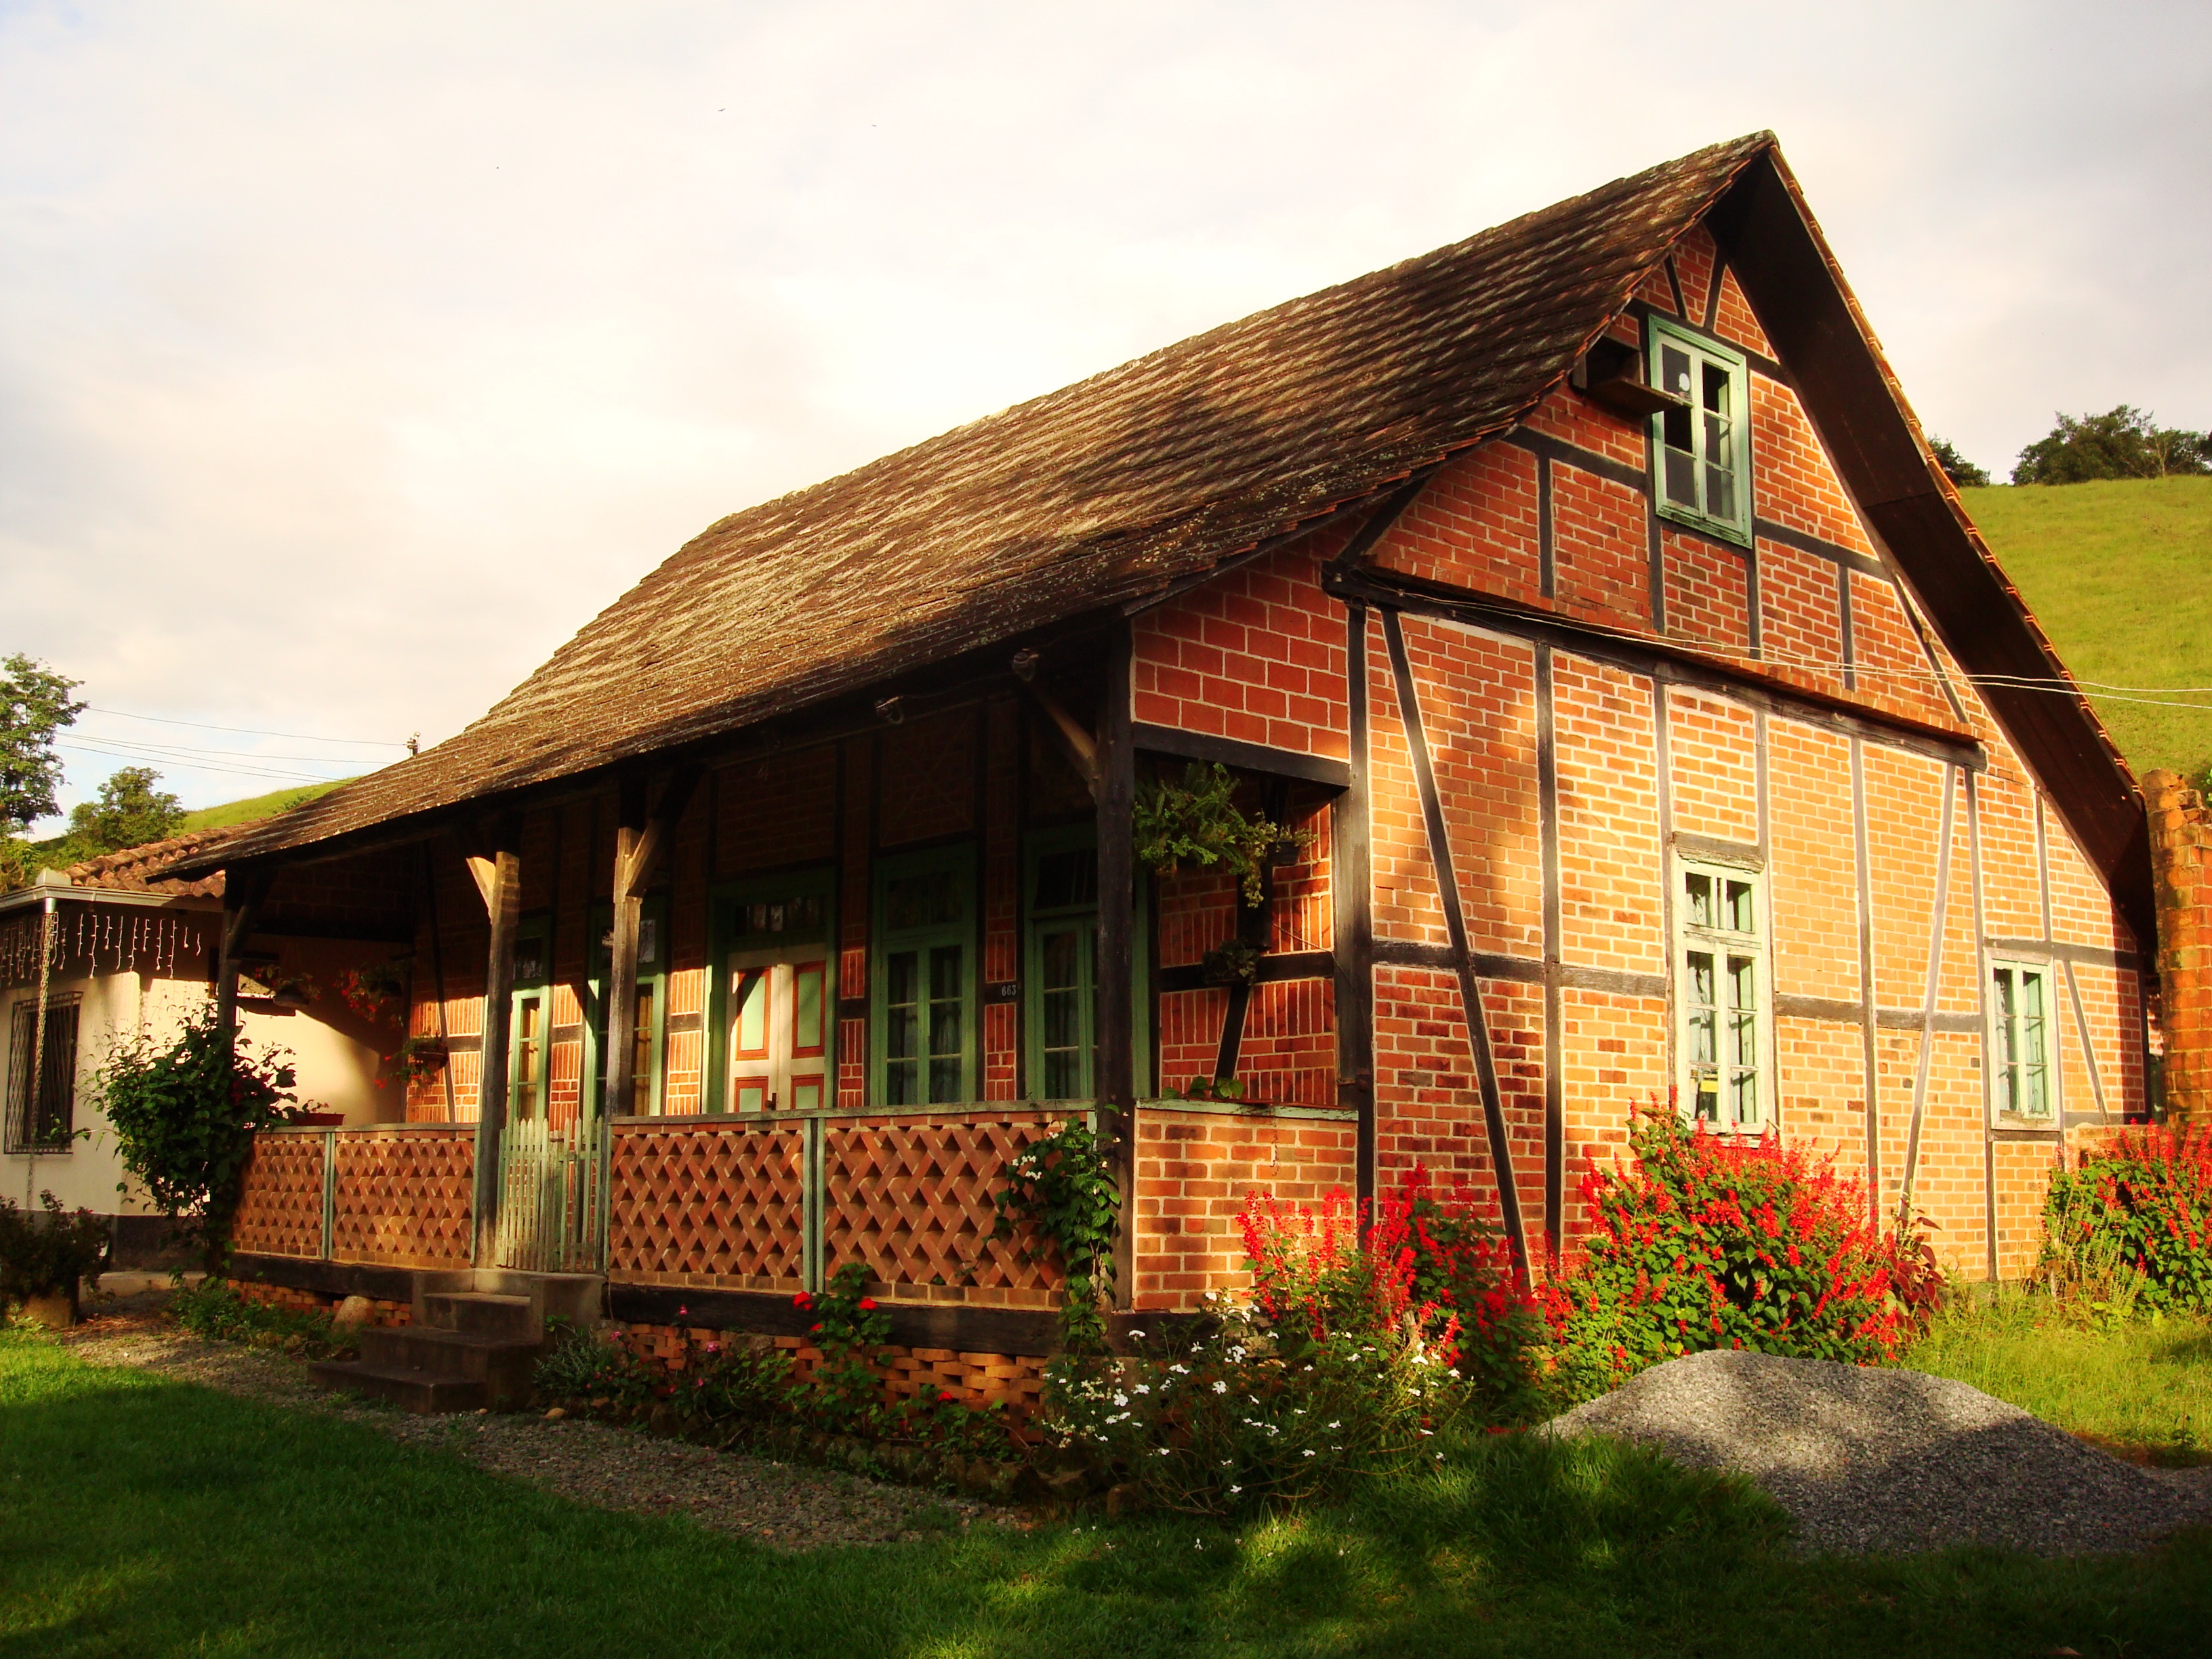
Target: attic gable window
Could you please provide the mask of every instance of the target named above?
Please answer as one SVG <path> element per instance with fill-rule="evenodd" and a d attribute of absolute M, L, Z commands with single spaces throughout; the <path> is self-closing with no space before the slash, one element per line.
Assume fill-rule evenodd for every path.
<path fill-rule="evenodd" d="M 1744 358 L 1709 338 L 1691 333 L 1655 315 L 1647 319 L 1647 358 L 1656 370 L 1657 388 L 1671 398 L 1671 405 L 1650 416 L 1655 497 L 1662 514 L 1747 545 L 1750 543 L 1751 484 L 1747 372 Z"/>

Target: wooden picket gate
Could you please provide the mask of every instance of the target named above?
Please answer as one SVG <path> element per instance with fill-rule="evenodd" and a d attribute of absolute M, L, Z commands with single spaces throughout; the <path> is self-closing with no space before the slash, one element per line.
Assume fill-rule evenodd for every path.
<path fill-rule="evenodd" d="M 509 1123 L 501 1140 L 497 1265 L 514 1270 L 546 1273 L 602 1273 L 605 1265 L 610 1131 L 605 1120 L 586 1120 L 556 1131 L 542 1117 Z"/>

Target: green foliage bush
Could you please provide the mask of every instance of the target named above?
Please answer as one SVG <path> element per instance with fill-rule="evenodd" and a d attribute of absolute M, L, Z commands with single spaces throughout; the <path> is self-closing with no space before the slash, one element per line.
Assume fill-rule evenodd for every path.
<path fill-rule="evenodd" d="M 1103 1346 L 1103 1309 L 1111 1298 L 1114 1241 L 1121 1200 L 1098 1139 L 1084 1120 L 1070 1119 L 1006 1163 L 1003 1186 L 994 1194 L 995 1237 L 1011 1237 L 1025 1228 L 1051 1244 L 1063 1273 L 1062 1322 L 1064 1344 L 1071 1350 L 1095 1351 Z"/>
<path fill-rule="evenodd" d="M 210 1275 L 193 1285 L 179 1287 L 167 1308 L 169 1316 L 185 1329 L 205 1338 L 272 1349 L 303 1358 L 321 1358 L 353 1351 L 351 1340 L 337 1333 L 329 1313 L 278 1307 L 246 1298 L 218 1277 Z"/>
<path fill-rule="evenodd" d="M 2073 1171 L 2055 1172 L 2046 1198 L 2043 1273 L 2048 1284 L 2064 1297 L 2069 1291 L 2093 1311 L 2126 1315 L 2136 1305 L 2160 1312 L 2212 1313 L 2212 1133 L 2156 1126 L 2124 1131 L 2111 1149 Z"/>
<path fill-rule="evenodd" d="M 1685 1123 L 1672 1109 L 1655 1106 L 1634 1124 L 1628 1162 L 1590 1172 L 1579 1188 L 1595 1223 L 1584 1245 L 1551 1277 L 1541 1293 L 1552 1343 L 1547 1358 L 1555 1391 L 1568 1402 L 1607 1392 L 1646 1366 L 1692 1352 L 1728 1347 L 1853 1364 L 1889 1363 L 1932 1314 L 1944 1285 L 1929 1246 L 1916 1227 L 1889 1235 L 1873 1222 L 1864 1184 L 1773 1137 L 1726 1138 Z"/>
<path fill-rule="evenodd" d="M 274 1048 L 258 1053 L 242 1038 L 230 1054 L 221 1041 L 211 997 L 185 1017 L 174 1037 L 164 1039 L 143 1030 L 112 1048 L 92 1085 L 92 1092 L 115 1131 L 123 1164 L 159 1210 L 185 1219 L 186 1234 L 198 1241 L 209 1274 L 219 1277 L 228 1255 L 228 1234 L 256 1132 L 281 1122 L 296 1078 L 288 1054 Z"/>
<path fill-rule="evenodd" d="M 44 1216 L 21 1209 L 11 1201 L 0 1198 L 0 1310 L 33 1297 L 60 1294 L 74 1295 L 82 1279 L 96 1276 L 106 1264 L 111 1241 L 107 1223 L 87 1210 L 66 1211 L 50 1190 L 40 1194 Z"/>
<path fill-rule="evenodd" d="M 533 1383 L 539 1393 L 556 1401 L 604 1403 L 607 1407 L 632 1408 L 647 1404 L 663 1375 L 612 1336 L 599 1336 L 556 1322 L 548 1349 L 534 1367 Z"/>
<path fill-rule="evenodd" d="M 1225 766 L 1193 763 L 1187 768 L 1180 784 L 1158 776 L 1139 789 L 1133 810 L 1135 858 L 1164 878 L 1182 870 L 1219 867 L 1237 878 L 1245 903 L 1255 908 L 1263 902 L 1263 862 L 1277 848 L 1302 845 L 1311 837 L 1273 823 L 1264 816 L 1248 818 L 1234 803 L 1236 781 Z"/>

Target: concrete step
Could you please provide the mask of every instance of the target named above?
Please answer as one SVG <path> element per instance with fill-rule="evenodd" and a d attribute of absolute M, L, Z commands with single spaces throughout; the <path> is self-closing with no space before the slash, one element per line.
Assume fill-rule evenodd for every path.
<path fill-rule="evenodd" d="M 310 1375 L 322 1386 L 389 1401 L 420 1415 L 476 1410 L 488 1404 L 486 1384 L 479 1380 L 362 1360 L 317 1362 L 309 1365 Z"/>
<path fill-rule="evenodd" d="M 541 1341 L 544 1333 L 533 1303 L 530 1296 L 466 1292 L 428 1292 L 422 1298 L 428 1327 L 529 1343 Z"/>
<path fill-rule="evenodd" d="M 356 1335 L 363 1364 L 424 1372 L 472 1381 L 482 1385 L 490 1405 L 520 1405 L 529 1395 L 533 1368 L 544 1345 L 470 1332 L 418 1326 L 363 1327 Z"/>

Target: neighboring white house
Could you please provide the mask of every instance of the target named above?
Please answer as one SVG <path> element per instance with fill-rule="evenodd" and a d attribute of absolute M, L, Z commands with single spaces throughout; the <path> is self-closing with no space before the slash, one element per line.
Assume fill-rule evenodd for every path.
<path fill-rule="evenodd" d="M 0 1198 L 32 1206 L 48 1190 L 64 1204 L 116 1218 L 118 1261 L 143 1261 L 157 1251 L 169 1230 L 125 1181 L 114 1135 L 97 1105 L 93 1080 L 115 1043 L 143 1030 L 165 1036 L 212 994 L 222 916 L 222 874 L 185 882 L 162 876 L 168 864 L 237 833 L 239 825 L 131 848 L 40 877 L 33 885 L 0 896 L 0 1078 L 5 1078 L 4 1125 L 0 1127 Z M 344 970 L 396 952 L 389 943 L 258 933 L 240 978 L 240 1034 L 257 1046 L 289 1049 L 297 1071 L 300 1103 L 353 1125 L 403 1118 L 403 1087 L 381 1079 L 401 1035 L 349 1008 L 337 987 Z"/>

